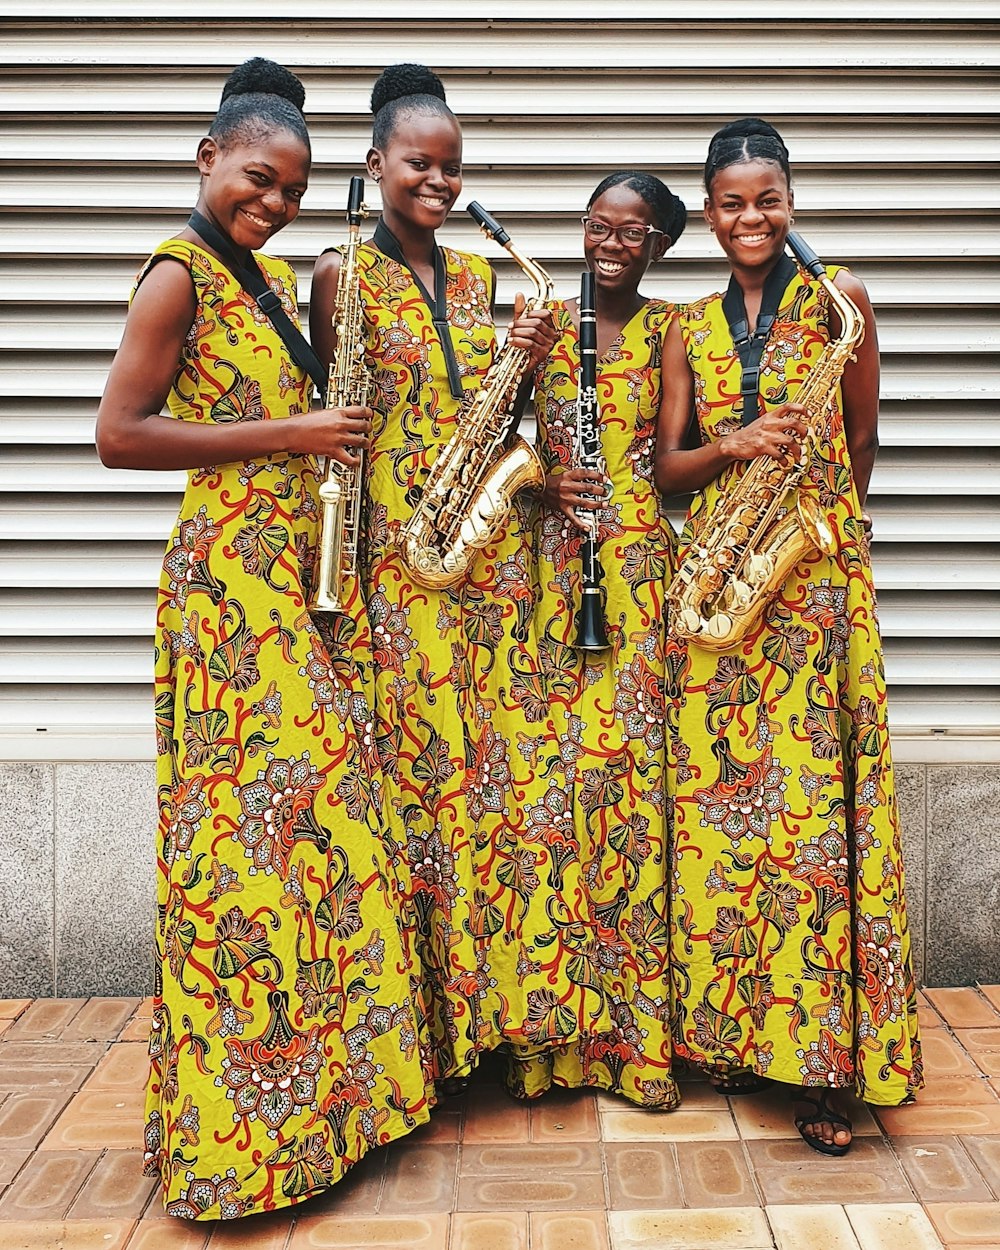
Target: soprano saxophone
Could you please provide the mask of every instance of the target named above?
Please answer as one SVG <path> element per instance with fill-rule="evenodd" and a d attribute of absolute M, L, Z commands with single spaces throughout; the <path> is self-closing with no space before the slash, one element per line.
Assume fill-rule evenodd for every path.
<path fill-rule="evenodd" d="M 363 454 L 354 466 L 346 467 L 331 459 L 326 461 L 325 476 L 318 491 L 321 509 L 318 543 L 319 560 L 308 603 L 311 612 L 343 612 L 344 579 L 356 573 L 362 516 L 362 491 L 364 476 Z M 325 407 L 367 406 L 369 397 L 370 375 L 365 360 L 363 329 L 363 310 L 357 272 L 357 251 L 360 244 L 360 224 L 367 213 L 363 202 L 364 180 L 356 175 L 351 179 L 347 205 L 348 239 L 343 251 L 333 318 L 336 335 L 336 348 L 329 373 Z"/>
<path fill-rule="evenodd" d="M 799 489 L 813 453 L 825 433 L 830 406 L 843 373 L 864 336 L 864 317 L 853 301 L 828 278 L 822 263 L 800 236 L 790 232 L 787 244 L 800 265 L 820 282 L 841 319 L 842 333 L 829 341 L 792 400 L 806 409 L 806 433 L 801 442 L 799 459 L 789 467 L 767 454 L 756 458 L 740 473 L 741 465 L 730 466 L 720 484 L 716 505 L 696 518 L 690 543 L 666 596 L 675 635 L 708 650 L 723 651 L 735 647 L 753 630 L 795 564 L 817 550 L 830 556 L 836 551 L 836 539 L 815 498 Z"/>
<path fill-rule="evenodd" d="M 461 416 L 456 432 L 438 454 L 426 480 L 421 497 L 400 534 L 402 557 L 415 581 L 435 590 L 454 586 L 462 580 L 476 551 L 489 543 L 507 519 L 516 492 L 527 487 L 542 488 L 545 474 L 536 452 L 518 436 L 507 452 L 501 451 L 517 415 L 512 409 L 529 357 L 529 352 L 506 342 Z M 541 308 L 552 296 L 552 281 L 542 267 L 517 251 L 503 227 L 474 201 L 467 208 L 487 236 L 494 239 L 508 251 L 537 289 L 526 308 Z"/>

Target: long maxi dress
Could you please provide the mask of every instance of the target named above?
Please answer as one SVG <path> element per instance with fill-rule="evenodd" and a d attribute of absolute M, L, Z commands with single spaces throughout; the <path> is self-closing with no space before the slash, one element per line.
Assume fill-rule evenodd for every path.
<path fill-rule="evenodd" d="M 485 259 L 444 248 L 448 328 L 464 396 L 451 394 L 442 344 L 427 303 L 408 268 L 368 243 L 358 253 L 375 415 L 369 461 L 367 547 L 364 578 L 375 660 L 375 697 L 395 818 L 402 827 L 419 929 L 418 946 L 431 1025 L 434 1075 L 439 1079 L 467 1074 L 482 1054 L 507 1041 L 544 1051 L 606 1019 L 606 1005 L 594 972 L 598 955 L 574 833 L 565 823 L 565 769 L 545 700 L 539 662 L 531 632 L 530 543 L 519 503 L 494 541 L 475 557 L 465 580 L 451 590 L 424 589 L 410 576 L 395 540 L 413 508 L 431 465 L 459 423 L 464 405 L 494 359 L 493 274 Z"/>
<path fill-rule="evenodd" d="M 923 1085 L 898 820 L 887 724 L 885 678 L 870 560 L 852 474 L 838 389 L 801 489 L 811 492 L 836 535 L 836 555 L 812 554 L 795 567 L 756 630 L 730 652 L 716 653 L 671 639 L 667 656 L 674 818 L 672 967 L 677 1054 L 708 1070 L 748 1069 L 792 1085 L 849 1088 L 871 1103 L 896 1106 Z M 740 366 L 722 307 L 721 294 L 689 304 L 681 316 L 683 339 L 695 379 L 696 415 L 704 442 L 740 427 Z M 763 356 L 760 391 L 768 409 L 794 401 L 798 388 L 831 336 L 828 297 L 818 282 L 797 272 L 786 288 Z M 719 499 L 717 482 L 696 496 L 692 515 Z"/>
<path fill-rule="evenodd" d="M 580 602 L 582 532 L 557 511 L 541 507 L 534 527 L 539 601 L 534 619 L 550 702 L 573 765 L 564 817 L 581 847 L 588 893 L 599 928 L 602 956 L 599 975 L 611 1008 L 612 1030 L 592 1030 L 574 1046 L 514 1063 L 526 1094 L 540 1094 L 549 1084 L 602 1086 L 642 1105 L 668 1109 L 678 1102 L 672 1077 L 667 960 L 668 947 L 667 826 L 664 682 L 665 660 L 664 582 L 673 571 L 676 540 L 652 478 L 663 343 L 675 311 L 670 303 L 650 300 L 632 318 L 597 363 L 602 445 L 613 492 L 600 514 L 599 548 L 605 576 L 608 652 L 574 650 L 576 613 Z M 575 467 L 580 335 L 564 303 L 555 310 L 559 341 L 536 375 L 535 401 L 540 452 L 547 474 Z"/>
<path fill-rule="evenodd" d="M 355 665 L 347 646 L 319 633 L 303 604 L 314 560 L 317 523 L 316 462 L 310 457 L 275 456 L 192 471 L 163 561 L 157 608 L 155 688 L 159 809 L 155 986 L 145 1124 L 146 1171 L 159 1177 L 168 1213 L 192 1219 L 230 1218 L 291 1205 L 329 1187 L 371 1149 L 403 1135 L 428 1119 L 432 1091 L 422 1064 L 420 981 L 413 964 L 399 851 L 382 817 L 381 778 L 371 709 L 351 681 Z M 283 419 L 304 409 L 307 383 L 273 329 L 223 265 L 194 244 L 177 239 L 161 244 L 138 280 L 157 262 L 182 263 L 191 275 L 198 306 L 168 400 L 174 419 L 206 424 Z M 294 274 L 283 262 L 260 255 L 259 262 L 290 317 L 297 318 Z"/>

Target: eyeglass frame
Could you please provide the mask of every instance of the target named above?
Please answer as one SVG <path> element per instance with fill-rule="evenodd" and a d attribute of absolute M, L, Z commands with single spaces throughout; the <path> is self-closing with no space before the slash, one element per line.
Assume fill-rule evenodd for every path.
<path fill-rule="evenodd" d="M 606 227 L 608 234 L 602 239 L 591 239 L 590 241 L 595 243 L 604 242 L 613 234 L 621 246 L 634 250 L 642 247 L 650 235 L 658 234 L 668 237 L 667 232 L 650 225 L 641 226 L 637 223 L 618 227 L 612 226 L 608 223 L 592 218 L 588 215 L 584 215 L 580 219 L 586 237 L 588 224 L 595 220 L 596 224 Z M 642 230 L 646 238 L 639 242 L 631 243 L 622 238 L 621 231 L 626 230 Z"/>

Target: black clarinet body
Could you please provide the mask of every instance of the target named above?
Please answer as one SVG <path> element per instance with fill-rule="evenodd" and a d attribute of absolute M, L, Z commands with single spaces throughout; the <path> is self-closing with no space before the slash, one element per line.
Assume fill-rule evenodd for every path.
<path fill-rule="evenodd" d="M 579 467 L 604 473 L 604 460 L 601 439 L 600 411 L 597 390 L 597 329 L 595 279 L 591 272 L 585 271 L 581 276 L 579 345 L 580 349 L 580 365 L 577 408 L 577 458 Z M 600 559 L 598 537 L 598 512 L 588 512 L 589 529 L 581 550 L 581 597 L 576 619 L 576 650 L 601 651 L 610 647 L 606 627 L 603 587 L 604 573 Z"/>

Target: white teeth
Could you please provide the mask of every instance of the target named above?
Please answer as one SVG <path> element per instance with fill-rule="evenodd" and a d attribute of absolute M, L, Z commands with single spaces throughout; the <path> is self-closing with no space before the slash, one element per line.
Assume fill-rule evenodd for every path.
<path fill-rule="evenodd" d="M 271 229 L 271 223 L 254 215 L 243 209 L 245 216 L 255 224 L 265 229 Z"/>
<path fill-rule="evenodd" d="M 602 272 L 612 275 L 616 274 L 622 271 L 626 266 L 620 263 L 603 260 L 597 260 L 595 263 L 596 267 Z"/>
<path fill-rule="evenodd" d="M 441 197 L 434 197 L 419 195 L 416 198 L 421 202 L 430 207 L 437 208 L 444 206 L 447 202 L 445 198 Z"/>

